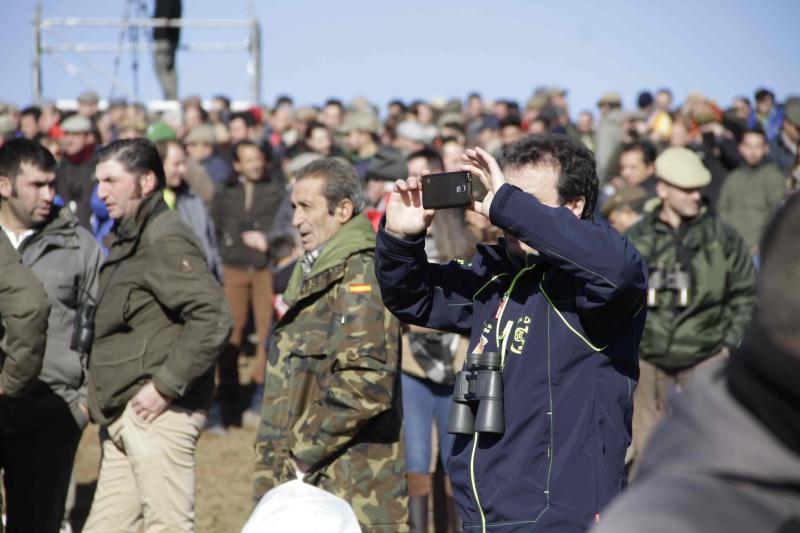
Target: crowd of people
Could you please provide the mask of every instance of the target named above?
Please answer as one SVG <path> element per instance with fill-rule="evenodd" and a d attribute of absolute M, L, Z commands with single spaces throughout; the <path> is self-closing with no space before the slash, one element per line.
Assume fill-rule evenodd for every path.
<path fill-rule="evenodd" d="M 86 530 L 193 530 L 195 444 L 203 430 L 224 437 L 231 426 L 257 427 L 254 499 L 303 472 L 307 481 L 349 501 L 365 532 L 506 527 L 508 531 L 583 531 L 596 522 L 608 531 L 635 530 L 624 502 L 604 525 L 604 507 L 632 480 L 664 484 L 658 453 L 681 465 L 663 442 L 675 437 L 653 430 L 671 410 L 672 393 L 682 393 L 698 373 L 704 388 L 716 387 L 703 371 L 727 368 L 733 394 L 755 417 L 763 414 L 746 375 L 763 349 L 746 343 L 757 310 L 757 279 L 770 254 L 760 244 L 772 217 L 800 187 L 800 96 L 779 101 L 768 88 L 735 99 L 726 107 L 697 92 L 676 103 L 669 89 L 640 92 L 635 109 L 624 109 L 619 93 L 601 94 L 595 110 L 570 111 L 566 89 L 544 87 L 524 102 L 486 99 L 474 92 L 464 100 L 391 101 L 383 111 L 363 98 L 300 107 L 287 95 L 271 105 L 234 109 L 226 96 L 184 98 L 178 110 L 155 113 L 140 104 L 83 92 L 73 113 L 46 101 L 22 109 L 0 104 L 0 224 L 4 266 L 12 247 L 43 284 L 51 310 L 46 331 L 30 324 L 27 341 L 46 335 L 47 347 L 5 345 L 0 387 L 0 440 L 8 531 L 57 531 L 68 526 L 70 472 L 82 431 L 89 421 L 100 424 L 104 460 Z M 459 371 L 482 353 L 499 355 L 505 390 L 505 433 L 453 434 L 446 427 Z M 475 204 L 433 212 L 421 207 L 422 176 L 467 169 L 472 172 Z M 798 434 L 774 429 L 772 417 L 766 427 L 795 454 Z M 758 312 L 758 338 L 780 343 L 764 323 L 771 310 Z M 3 307 L 2 316 L 18 345 L 24 342 Z M 747 362 L 726 366 L 744 342 Z M 241 357 L 252 357 L 249 376 L 239 376 Z M 683 414 L 704 398 L 685 395 Z M 781 377 L 776 371 L 759 376 L 762 384 Z M 797 455 L 784 459 L 797 472 Z"/>

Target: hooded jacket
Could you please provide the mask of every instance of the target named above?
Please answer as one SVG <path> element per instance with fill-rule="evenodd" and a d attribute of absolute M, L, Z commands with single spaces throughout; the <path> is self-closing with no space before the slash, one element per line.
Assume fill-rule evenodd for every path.
<path fill-rule="evenodd" d="M 401 240 L 379 230 L 375 267 L 386 306 L 403 322 L 470 335 L 469 351 L 501 353 L 504 361 L 503 375 L 505 432 L 501 435 L 482 433 L 457 436 L 447 466 L 460 514 L 469 530 L 513 532 L 583 532 L 602 508 L 624 485 L 624 453 L 630 441 L 633 390 L 638 376 L 637 348 L 647 311 L 643 308 L 646 269 L 636 249 L 608 225 L 579 219 L 566 208 L 550 208 L 509 183 L 498 189 L 491 206 L 490 221 L 540 252 L 523 260 L 511 255 L 503 245 L 480 245 L 472 261 L 439 265 L 426 262 L 423 234 L 412 240 Z"/>
<path fill-rule="evenodd" d="M 727 533 L 731 532 L 788 533 L 800 529 L 800 456 L 780 441 L 731 395 L 726 383 L 725 366 L 723 361 L 700 370 L 688 388 L 673 402 L 671 414 L 656 430 L 651 437 L 635 482 L 630 489 L 602 513 L 600 523 L 593 533 Z"/>
<path fill-rule="evenodd" d="M 68 407 L 81 428 L 87 422 L 77 403 L 87 404 L 86 389 L 86 355 L 72 350 L 70 346 L 75 324 L 76 310 L 84 303 L 95 303 L 99 270 L 103 259 L 101 248 L 89 232 L 79 226 L 77 217 L 64 207 L 58 209 L 39 231 L 22 242 L 18 249 L 25 265 L 30 268 L 45 287 L 51 307 L 48 323 L 46 350 L 42 369 L 37 381 L 30 394 L 19 401 L 10 402 L 7 406 L 15 416 L 10 417 L 15 423 L 36 424 L 36 416 L 45 416 L 53 410 Z"/>

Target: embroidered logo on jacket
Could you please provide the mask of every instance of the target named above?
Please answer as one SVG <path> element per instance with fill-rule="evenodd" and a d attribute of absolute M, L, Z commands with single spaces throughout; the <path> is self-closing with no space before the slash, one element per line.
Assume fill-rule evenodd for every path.
<path fill-rule="evenodd" d="M 530 316 L 522 316 L 517 319 L 515 328 L 509 349 L 513 353 L 519 355 L 521 354 L 529 331 L 532 320 Z"/>

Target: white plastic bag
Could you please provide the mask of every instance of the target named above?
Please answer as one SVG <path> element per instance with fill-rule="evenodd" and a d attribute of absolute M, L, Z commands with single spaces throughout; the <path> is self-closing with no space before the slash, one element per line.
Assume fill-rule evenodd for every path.
<path fill-rule="evenodd" d="M 242 533 L 361 533 L 355 514 L 347 502 L 321 489 L 305 483 L 300 478 L 282 484 L 267 492 L 261 499 L 242 529 Z"/>

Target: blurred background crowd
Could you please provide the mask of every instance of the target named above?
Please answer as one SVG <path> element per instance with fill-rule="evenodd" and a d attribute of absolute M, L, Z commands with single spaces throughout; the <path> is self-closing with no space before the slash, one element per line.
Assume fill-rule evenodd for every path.
<path fill-rule="evenodd" d="M 279 96 L 272 105 L 233 109 L 225 95 L 185 97 L 176 111 L 152 112 L 143 103 L 102 99 L 89 90 L 77 96 L 77 109 L 67 111 L 48 101 L 22 108 L 9 104 L 0 105 L 0 143 L 19 136 L 43 143 L 57 159 L 57 201 L 72 208 L 82 224 L 106 248 L 112 223 L 95 191 L 92 156 L 97 148 L 119 138 L 147 137 L 157 145 L 164 161 L 168 187 L 164 194 L 168 205 L 181 211 L 205 247 L 210 268 L 224 286 L 236 323 L 230 343 L 219 358 L 216 402 L 206 430 L 224 437 L 231 426 L 257 426 L 266 360 L 266 338 L 271 324 L 283 311 L 281 293 L 302 250 L 292 224 L 288 191 L 298 170 L 315 159 L 330 156 L 343 158 L 353 164 L 367 191 L 367 215 L 377 227 L 394 180 L 411 175 L 459 170 L 464 149 L 479 146 L 501 158 L 504 146 L 529 133 L 562 133 L 582 142 L 595 153 L 601 188 L 596 214 L 623 232 L 642 217 L 656 197 L 655 160 L 667 147 L 685 147 L 697 153 L 713 178 L 704 191 L 704 203 L 739 232 L 757 265 L 759 235 L 768 216 L 789 195 L 800 189 L 800 98 L 790 97 L 781 102 L 765 87 L 722 104 L 698 92 L 677 103 L 668 87 L 641 91 L 634 109 L 623 108 L 621 95 L 613 92 L 598 95 L 595 109 L 570 109 L 567 88 L 539 87 L 527 101 L 492 100 L 472 92 L 463 99 L 393 100 L 382 110 L 363 97 L 347 102 L 334 98 L 312 105 L 297 105 L 289 95 Z M 405 386 L 407 403 L 429 394 L 426 406 L 406 405 L 406 427 L 429 428 L 421 433 L 430 442 L 430 416 L 414 420 L 414 408 L 438 410 L 439 424 L 445 424 L 455 355 L 463 351 L 458 338 L 436 340 L 436 349 L 450 354 L 431 354 L 430 339 L 411 330 L 404 338 L 406 352 L 424 355 L 404 358 Z M 486 220 L 467 209 L 450 209 L 437 216 L 427 248 L 430 257 L 441 261 L 472 256 L 476 242 L 495 242 L 500 233 Z M 412 472 L 422 473 L 422 480 L 409 476 L 409 489 L 429 491 L 428 471 L 436 471 L 437 455 L 424 446 L 406 457 Z M 249 355 L 248 375 L 239 375 L 241 354 Z M 438 437 L 446 450 L 449 437 L 442 429 Z M 440 504 L 442 517 L 447 514 L 447 503 Z M 754 207 L 752 197 L 765 198 Z"/>
<path fill-rule="evenodd" d="M 800 187 L 797 145 L 800 138 L 800 98 L 788 96 L 783 103 L 766 87 L 723 104 L 695 91 L 682 102 L 675 102 L 669 88 L 640 92 L 634 109 L 624 109 L 621 96 L 613 91 L 598 96 L 596 109 L 570 110 L 567 88 L 540 87 L 524 102 L 503 99 L 491 100 L 473 92 L 464 99 L 393 100 L 382 110 L 363 97 L 347 102 L 334 98 L 312 105 L 297 106 L 290 95 L 279 96 L 273 105 L 231 109 L 231 99 L 221 94 L 206 100 L 197 95 L 182 99 L 179 111 L 152 112 L 142 103 L 113 99 L 104 102 L 90 90 L 79 95 L 75 111 L 60 110 L 52 101 L 22 108 L 0 103 L 0 134 L 4 140 L 22 136 L 44 144 L 59 162 L 59 195 L 76 210 L 84 226 L 101 239 L 108 231 L 108 219 L 92 192 L 90 159 L 95 148 L 117 139 L 144 137 L 174 149 L 162 152 L 180 162 L 173 171 L 173 184 L 185 183 L 210 210 L 228 178 L 239 175 L 234 146 L 245 140 L 258 145 L 265 164 L 264 176 L 290 187 L 293 173 L 316 157 L 339 156 L 351 161 L 367 188 L 373 219 L 377 219 L 386 192 L 394 180 L 432 165 L 445 171 L 458 170 L 464 149 L 479 146 L 500 158 L 504 146 L 527 133 L 563 133 L 586 144 L 595 153 L 601 186 L 600 213 L 623 231 L 633 219 L 629 210 L 640 213 L 648 197 L 654 196 L 654 160 L 666 147 L 686 147 L 698 153 L 713 177 L 705 192 L 710 206 L 737 229 L 751 246 L 759 236 L 734 216 L 737 197 L 747 193 L 727 177 L 757 171 L 774 189 L 778 181 L 787 195 Z M 488 238 L 490 227 L 473 231 L 478 239 Z"/>

